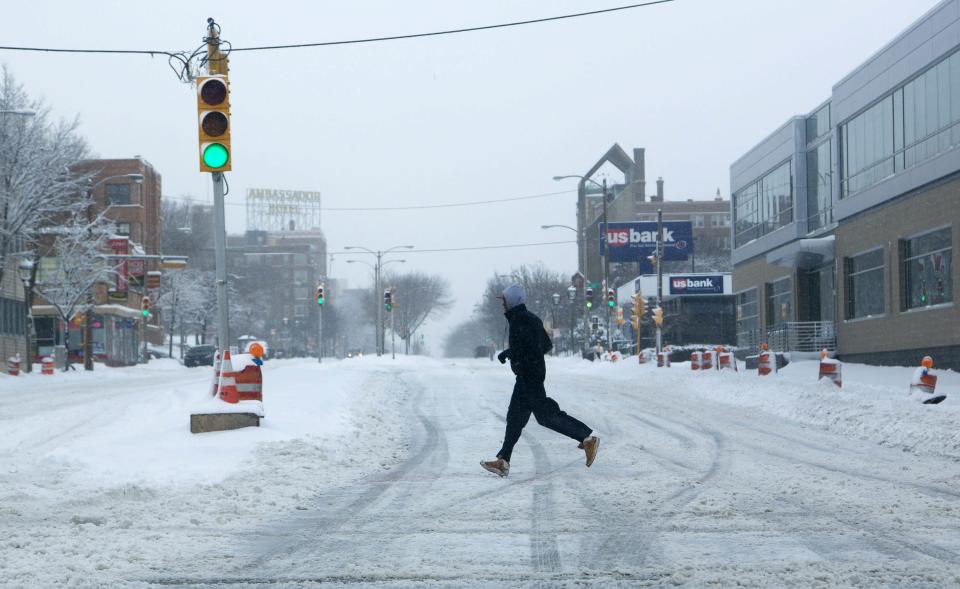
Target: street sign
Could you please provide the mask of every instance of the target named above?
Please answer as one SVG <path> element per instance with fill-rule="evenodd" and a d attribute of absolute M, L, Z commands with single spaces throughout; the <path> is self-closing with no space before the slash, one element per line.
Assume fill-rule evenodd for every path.
<path fill-rule="evenodd" d="M 724 283 L 722 275 L 710 275 L 680 276 L 674 275 L 670 277 L 669 286 L 669 293 L 672 295 L 694 295 L 717 294 L 723 294 L 724 290 Z"/>
<path fill-rule="evenodd" d="M 601 253 L 609 250 L 609 260 L 613 262 L 643 262 L 647 256 L 655 255 L 657 243 L 657 222 L 612 222 L 607 224 L 606 244 L 601 236 Z M 663 238 L 664 244 L 663 259 L 667 261 L 686 261 L 693 249 L 692 223 L 688 221 L 668 221 L 663 223 Z"/>

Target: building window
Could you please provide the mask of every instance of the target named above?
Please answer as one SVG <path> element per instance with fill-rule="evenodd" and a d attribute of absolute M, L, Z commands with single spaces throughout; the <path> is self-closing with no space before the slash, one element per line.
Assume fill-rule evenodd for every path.
<path fill-rule="evenodd" d="M 806 156 L 807 170 L 807 188 L 808 231 L 813 231 L 828 225 L 833 222 L 832 151 L 831 144 L 829 140 L 808 151 Z"/>
<path fill-rule="evenodd" d="M 841 198 L 856 194 L 892 175 L 915 166 L 959 145 L 960 141 L 960 53 L 955 52 L 886 97 L 841 127 Z"/>
<path fill-rule="evenodd" d="M 691 215 L 692 226 L 696 228 L 701 228 L 705 227 L 705 219 L 704 215 Z"/>
<path fill-rule="evenodd" d="M 952 301 L 952 230 L 948 227 L 906 240 L 901 241 L 901 248 L 903 263 L 903 289 L 902 306 L 904 310 L 946 303 Z"/>
<path fill-rule="evenodd" d="M 716 228 L 725 228 L 730 226 L 730 216 L 727 214 L 723 214 L 721 215 L 715 215 L 711 216 L 711 227 Z"/>
<path fill-rule="evenodd" d="M 734 195 L 734 205 L 735 246 L 740 247 L 750 241 L 787 225 L 793 221 L 793 201 L 791 161 L 788 160 L 765 175 L 758 181 L 742 189 Z"/>
<path fill-rule="evenodd" d="M 852 257 L 845 258 L 846 282 L 846 319 L 852 319 L 880 315 L 884 314 L 884 306 L 885 302 L 884 293 L 883 248 L 878 248 L 871 251 Z"/>
<path fill-rule="evenodd" d="M 812 115 L 806 119 L 806 142 L 811 143 L 829 133 L 831 124 L 830 115 L 830 105 L 827 104 Z"/>
<path fill-rule="evenodd" d="M 5 298 L 0 298 L 0 333 L 10 335 L 24 335 L 26 307 L 24 302 L 17 300 Z"/>
<path fill-rule="evenodd" d="M 750 349 L 756 349 L 759 343 L 759 325 L 757 295 L 757 289 L 753 288 L 737 294 L 736 318 L 737 340 L 738 347 Z"/>
<path fill-rule="evenodd" d="M 105 186 L 106 204 L 107 206 L 114 205 L 131 205 L 131 184 L 108 184 Z"/>
<path fill-rule="evenodd" d="M 792 308 L 791 301 L 792 279 L 788 277 L 771 283 L 766 284 L 767 298 L 767 304 L 766 323 L 768 328 L 776 328 L 783 327 L 792 317 Z"/>
<path fill-rule="evenodd" d="M 960 129 L 957 125 L 960 120 L 960 54 L 955 53 L 904 86 L 902 92 L 904 147 L 903 168 L 912 167 L 960 144 Z"/>
<path fill-rule="evenodd" d="M 116 231 L 117 235 L 129 237 L 131 235 L 130 231 L 131 227 L 130 223 L 116 223 Z"/>

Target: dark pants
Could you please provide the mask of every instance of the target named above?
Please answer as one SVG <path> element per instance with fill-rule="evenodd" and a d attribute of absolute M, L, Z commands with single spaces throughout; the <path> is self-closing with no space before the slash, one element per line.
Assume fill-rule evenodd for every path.
<path fill-rule="evenodd" d="M 511 460 L 512 451 L 532 413 L 539 424 L 547 428 L 567 436 L 580 442 L 592 434 L 591 428 L 560 410 L 556 401 L 546 396 L 543 382 L 530 382 L 517 378 L 510 402 L 506 420 L 506 430 L 502 448 L 497 455 L 507 461 Z"/>

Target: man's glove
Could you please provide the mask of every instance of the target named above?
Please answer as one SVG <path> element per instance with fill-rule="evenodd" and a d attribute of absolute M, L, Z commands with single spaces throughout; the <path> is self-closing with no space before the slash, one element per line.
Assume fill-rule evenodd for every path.
<path fill-rule="evenodd" d="M 507 359 L 509 358 L 509 350 L 505 350 L 498 354 L 497 358 L 501 364 L 505 364 Z"/>

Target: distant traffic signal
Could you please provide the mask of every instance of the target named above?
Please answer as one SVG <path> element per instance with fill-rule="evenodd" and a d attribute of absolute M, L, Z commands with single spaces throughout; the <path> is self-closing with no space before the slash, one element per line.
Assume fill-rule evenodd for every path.
<path fill-rule="evenodd" d="M 321 284 L 317 286 L 316 296 L 317 298 L 317 304 L 321 306 L 323 305 L 325 301 L 324 290 L 324 286 L 325 285 Z"/>
<path fill-rule="evenodd" d="M 151 301 L 149 297 L 145 296 L 141 298 L 141 313 L 143 317 L 148 318 L 150 315 Z"/>
<path fill-rule="evenodd" d="M 593 300 L 594 292 L 592 288 L 587 288 L 585 292 L 585 299 L 587 309 L 592 308 L 593 304 Z"/>
<path fill-rule="evenodd" d="M 663 320 L 663 309 L 660 307 L 656 307 L 653 312 L 653 318 L 658 327 L 662 326 Z"/>
<path fill-rule="evenodd" d="M 642 294 L 636 293 L 633 297 L 633 307 L 631 319 L 631 325 L 634 330 L 639 330 L 640 322 L 645 312 L 645 303 Z"/>
<path fill-rule="evenodd" d="M 197 96 L 200 172 L 223 172 L 232 170 L 232 157 L 230 141 L 231 131 L 229 101 L 229 82 L 227 77 L 223 75 L 198 76 L 196 84 Z"/>
<path fill-rule="evenodd" d="M 612 308 L 616 306 L 616 291 L 612 288 L 607 289 L 607 302 L 608 306 Z"/>
<path fill-rule="evenodd" d="M 384 308 L 387 312 L 391 312 L 393 308 L 393 294 L 391 289 L 386 289 L 383 296 L 384 300 Z"/>

